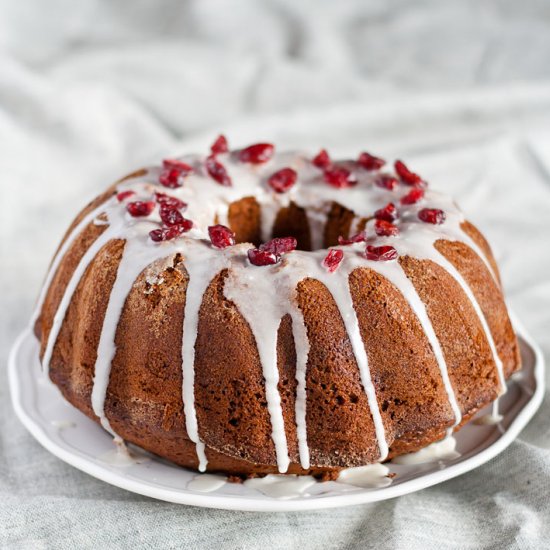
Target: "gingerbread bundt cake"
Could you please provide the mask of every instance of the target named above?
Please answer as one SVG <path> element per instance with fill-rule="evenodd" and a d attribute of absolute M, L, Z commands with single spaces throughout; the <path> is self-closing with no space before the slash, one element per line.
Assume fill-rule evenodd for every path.
<path fill-rule="evenodd" d="M 344 468 L 374 463 L 421 448 L 447 436 L 505 391 L 505 379 L 521 367 L 517 341 L 507 312 L 495 262 L 485 239 L 449 198 L 430 189 L 425 181 L 399 160 L 391 170 L 382 159 L 363 152 L 356 161 L 332 161 L 325 150 L 314 156 L 275 152 L 273 145 L 262 143 L 230 152 L 222 135 L 206 155 L 190 155 L 136 172 L 116 183 L 83 210 L 70 227 L 52 263 L 34 318 L 43 368 L 67 400 L 115 436 L 183 466 L 244 476 L 280 472 L 332 476 Z"/>

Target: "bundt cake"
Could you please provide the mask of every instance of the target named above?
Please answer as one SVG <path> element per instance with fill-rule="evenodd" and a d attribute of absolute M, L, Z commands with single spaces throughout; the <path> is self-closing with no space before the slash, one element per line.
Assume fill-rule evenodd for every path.
<path fill-rule="evenodd" d="M 325 150 L 313 156 L 291 152 L 276 153 L 272 144 L 259 143 L 232 152 L 221 135 L 206 155 L 189 155 L 138 171 L 117 182 L 84 209 L 69 228 L 52 262 L 33 320 L 43 368 L 68 401 L 117 437 L 188 468 L 245 476 L 279 472 L 334 477 L 343 468 L 365 465 L 417 450 L 452 433 L 506 390 L 505 379 L 521 367 L 518 346 L 503 297 L 497 267 L 487 242 L 449 197 L 429 189 L 427 182 L 399 160 L 389 169 L 385 161 L 364 151 L 357 160 L 333 161 Z"/>

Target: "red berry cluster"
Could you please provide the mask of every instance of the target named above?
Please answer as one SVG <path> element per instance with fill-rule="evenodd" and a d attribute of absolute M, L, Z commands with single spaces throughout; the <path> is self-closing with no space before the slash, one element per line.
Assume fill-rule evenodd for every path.
<path fill-rule="evenodd" d="M 384 220 L 389 222 L 393 222 L 397 219 L 398 215 L 397 209 L 394 204 L 390 202 L 382 208 L 375 211 L 374 217 L 379 220 Z"/>
<path fill-rule="evenodd" d="M 155 201 L 147 201 L 151 206 L 151 213 L 157 203 L 159 207 L 159 213 L 163 226 L 160 228 L 150 231 L 149 235 L 153 241 L 158 242 L 175 239 L 192 228 L 194 223 L 191 220 L 184 218 L 181 212 L 187 207 L 187 204 L 175 197 L 164 194 L 165 193 L 155 192 Z"/>
<path fill-rule="evenodd" d="M 235 245 L 235 234 L 228 227 L 218 224 L 213 226 L 209 226 L 208 229 L 209 236 L 213 246 L 220 249 L 223 249 L 227 247 Z"/>
<path fill-rule="evenodd" d="M 229 150 L 227 139 L 221 134 L 214 142 L 211 147 L 211 154 L 206 158 L 205 163 L 206 171 L 212 179 L 221 185 L 228 187 L 232 186 L 232 181 L 224 165 L 217 160 L 217 155 L 227 153 Z"/>
<path fill-rule="evenodd" d="M 378 246 L 368 245 L 365 252 L 365 256 L 368 260 L 375 261 L 389 261 L 397 259 L 398 255 L 397 251 L 392 245 Z"/>
<path fill-rule="evenodd" d="M 155 201 L 134 201 L 127 204 L 127 210 L 129 214 L 133 217 L 145 217 L 150 215 L 153 211 L 155 207 Z"/>
<path fill-rule="evenodd" d="M 270 160 L 273 156 L 275 148 L 271 143 L 257 143 L 240 150 L 239 155 L 239 160 L 242 162 L 254 164 L 261 164 Z"/>
<path fill-rule="evenodd" d="M 283 193 L 287 191 L 294 186 L 297 180 L 297 172 L 293 169 L 288 167 L 280 170 L 272 174 L 268 180 L 268 184 L 275 192 L 279 193 Z"/>
<path fill-rule="evenodd" d="M 397 160 L 394 164 L 395 171 L 398 176 L 402 182 L 407 185 L 421 185 L 423 182 L 422 178 L 417 174 L 412 172 L 401 160 Z"/>
<path fill-rule="evenodd" d="M 324 259 L 322 263 L 323 267 L 325 267 L 329 273 L 333 273 L 340 265 L 342 261 L 344 256 L 344 252 L 339 249 L 330 249 L 328 253 Z"/>
<path fill-rule="evenodd" d="M 341 245 L 348 245 L 366 241 L 366 236 L 364 231 L 362 231 L 348 238 L 344 238 L 343 236 L 339 236 L 338 239 L 338 244 Z"/>
<path fill-rule="evenodd" d="M 443 210 L 434 208 L 425 208 L 420 210 L 418 214 L 418 218 L 422 221 L 426 223 L 435 224 L 441 224 L 445 222 L 446 216 L 445 212 Z"/>
<path fill-rule="evenodd" d="M 250 263 L 257 266 L 273 265 L 279 261 L 283 255 L 296 249 L 297 243 L 296 239 L 293 237 L 284 237 L 282 238 L 275 238 L 261 245 L 257 248 L 249 249 L 247 253 Z"/>
<path fill-rule="evenodd" d="M 182 186 L 185 177 L 193 171 L 192 167 L 186 163 L 178 160 L 170 159 L 165 159 L 163 162 L 163 168 L 159 176 L 159 182 L 164 186 L 170 188 L 177 188 Z"/>
<path fill-rule="evenodd" d="M 359 156 L 357 161 L 359 165 L 363 167 L 366 171 L 372 171 L 381 169 L 386 163 L 384 159 L 377 157 L 366 152 L 362 152 Z"/>
<path fill-rule="evenodd" d="M 116 195 L 119 202 L 123 202 L 130 197 L 135 195 L 135 192 L 131 190 L 127 190 L 117 193 L 117 195 Z"/>
<path fill-rule="evenodd" d="M 384 174 L 374 180 L 375 185 L 382 188 L 392 191 L 396 188 L 399 182 L 396 178 L 390 175 Z"/>
<path fill-rule="evenodd" d="M 312 159 L 312 164 L 323 171 L 323 175 L 324 181 L 333 187 L 338 188 L 347 188 L 355 186 L 357 183 L 357 179 L 353 173 L 346 167 L 333 164 L 328 153 L 324 148 Z"/>

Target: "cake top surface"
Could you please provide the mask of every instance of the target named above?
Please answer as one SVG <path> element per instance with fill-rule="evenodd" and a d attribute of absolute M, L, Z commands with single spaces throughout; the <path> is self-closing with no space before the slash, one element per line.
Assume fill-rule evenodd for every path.
<path fill-rule="evenodd" d="M 314 250 L 322 248 L 323 230 L 330 206 L 336 203 L 353 212 L 356 218 L 352 228 L 361 220 L 368 219 L 363 239 L 354 233 L 349 236 L 373 245 L 390 246 L 409 254 L 413 239 L 462 238 L 460 225 L 464 220 L 463 214 L 451 198 L 430 189 L 426 181 L 411 171 L 399 160 L 391 167 L 382 159 L 363 152 L 356 160 L 332 161 L 325 150 L 316 155 L 299 152 L 277 152 L 271 144 L 257 144 L 235 151 L 229 151 L 226 146 L 217 146 L 219 139 L 210 154 L 188 154 L 175 159 L 165 159 L 162 164 L 146 168 L 119 182 L 117 186 L 119 205 L 114 198 L 108 206 L 110 218 L 116 217 L 117 208 L 135 237 L 144 232 L 157 242 L 186 239 L 211 239 L 208 228 L 216 224 L 228 226 L 228 206 L 244 197 L 253 197 L 261 207 L 262 241 L 269 241 L 277 212 L 293 203 L 304 208 L 308 217 Z"/>

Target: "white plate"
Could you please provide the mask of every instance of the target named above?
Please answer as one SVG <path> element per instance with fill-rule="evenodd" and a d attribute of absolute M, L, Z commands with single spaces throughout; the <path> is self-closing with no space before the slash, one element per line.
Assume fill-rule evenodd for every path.
<path fill-rule="evenodd" d="M 533 416 L 542 401 L 544 392 L 544 363 L 541 351 L 524 330 L 516 324 L 524 367 L 521 372 L 514 375 L 508 384 L 508 392 L 500 399 L 499 407 L 504 419 L 497 425 L 477 425 L 469 422 L 455 437 L 460 456 L 454 459 L 414 465 L 388 465 L 396 475 L 389 487 L 366 489 L 334 482 L 317 483 L 308 489 L 308 494 L 289 500 L 282 500 L 266 496 L 254 489 L 237 484 L 226 483 L 212 493 L 200 493 L 187 488 L 188 483 L 197 477 L 196 473 L 178 467 L 142 451 L 132 448 L 139 459 L 120 464 L 113 460 L 113 439 L 103 429 L 65 401 L 57 388 L 43 376 L 38 359 L 38 343 L 29 330 L 20 335 L 11 352 L 9 363 L 9 378 L 13 404 L 18 416 L 30 433 L 49 451 L 71 465 L 103 481 L 133 492 L 169 502 L 208 507 L 249 511 L 288 511 L 317 509 L 379 501 L 419 490 L 463 474 L 483 464 L 504 450 Z M 481 416 L 488 411 L 480 411 Z"/>

